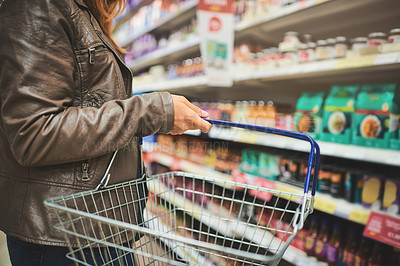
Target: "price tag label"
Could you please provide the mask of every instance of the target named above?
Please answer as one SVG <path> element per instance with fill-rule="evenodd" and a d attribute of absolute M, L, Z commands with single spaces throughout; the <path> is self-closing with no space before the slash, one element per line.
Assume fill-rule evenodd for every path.
<path fill-rule="evenodd" d="M 363 56 L 355 60 L 355 64 L 354 66 L 355 68 L 359 67 L 363 67 L 372 66 L 374 64 L 376 57 L 376 55 L 366 55 L 368 56 Z"/>
<path fill-rule="evenodd" d="M 366 210 L 360 209 L 355 209 L 357 208 L 353 209 L 352 210 L 349 215 L 348 218 L 350 220 L 358 223 L 365 224 L 367 223 L 370 213 L 371 212 Z"/>
<path fill-rule="evenodd" d="M 399 55 L 398 53 L 388 53 L 386 54 L 379 54 L 376 58 L 373 64 L 374 65 L 378 65 L 391 64 L 396 63 L 397 59 Z"/>
<path fill-rule="evenodd" d="M 317 196 L 315 200 L 314 207 L 316 209 L 329 214 L 334 214 L 335 211 L 337 206 L 337 202 L 319 197 Z"/>
<path fill-rule="evenodd" d="M 334 69 L 339 70 L 337 69 L 342 69 L 353 68 L 355 65 L 355 61 L 358 59 L 341 59 L 339 60 L 338 60 L 334 68 Z"/>
<path fill-rule="evenodd" d="M 400 218 L 372 211 L 369 218 L 364 230 L 363 235 L 365 236 L 398 248 L 400 248 Z"/>
<path fill-rule="evenodd" d="M 243 143 L 256 144 L 258 138 L 258 134 L 254 132 L 246 131 L 245 132 L 241 132 L 239 136 L 238 137 L 238 141 Z"/>

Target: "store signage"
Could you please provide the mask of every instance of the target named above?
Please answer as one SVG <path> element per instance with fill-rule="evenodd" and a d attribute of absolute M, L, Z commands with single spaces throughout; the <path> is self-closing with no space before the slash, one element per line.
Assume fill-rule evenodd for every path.
<path fill-rule="evenodd" d="M 372 211 L 369 217 L 369 219 L 365 227 L 363 235 L 365 236 L 384 243 L 395 247 L 400 249 L 400 218 Z"/>
<path fill-rule="evenodd" d="M 234 15 L 233 0 L 200 0 L 198 6 L 197 18 L 198 20 L 198 29 L 201 40 L 200 46 L 202 58 L 204 63 L 205 73 L 208 78 L 208 85 L 213 86 L 229 87 L 233 85 L 232 76 L 234 32 Z"/>

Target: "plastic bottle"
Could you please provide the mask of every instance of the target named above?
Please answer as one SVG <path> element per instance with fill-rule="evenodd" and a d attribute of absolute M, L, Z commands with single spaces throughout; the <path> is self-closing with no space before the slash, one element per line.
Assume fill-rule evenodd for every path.
<path fill-rule="evenodd" d="M 355 257 L 354 266 L 367 266 L 370 253 L 369 242 L 367 238 L 363 237 L 361 241 L 360 245 L 355 255 Z"/>
<path fill-rule="evenodd" d="M 268 127 L 275 128 L 276 114 L 276 109 L 272 101 L 268 101 L 266 107 L 265 105 L 266 121 L 266 126 Z"/>
<path fill-rule="evenodd" d="M 314 215 L 311 216 L 311 223 L 307 236 L 306 235 L 305 252 L 306 252 L 308 256 L 314 256 L 315 247 L 316 241 L 318 234 L 318 216 L 314 214 Z"/>
<path fill-rule="evenodd" d="M 327 249 L 326 260 L 330 266 L 337 265 L 337 262 L 342 251 L 342 241 L 341 228 L 341 224 L 335 222 L 333 232 L 328 244 Z"/>
<path fill-rule="evenodd" d="M 328 246 L 329 230 L 329 226 L 328 221 L 327 219 L 323 219 L 322 222 L 322 227 L 320 232 L 318 235 L 317 240 L 315 246 L 315 257 L 320 261 L 326 261 L 327 251 Z"/>

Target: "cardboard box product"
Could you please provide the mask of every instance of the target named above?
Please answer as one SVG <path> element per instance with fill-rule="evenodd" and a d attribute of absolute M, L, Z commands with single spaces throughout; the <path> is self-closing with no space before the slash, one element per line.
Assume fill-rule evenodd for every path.
<path fill-rule="evenodd" d="M 354 116 L 356 96 L 359 86 L 355 85 L 336 85 L 332 87 L 325 101 L 323 109 L 322 124 L 322 129 L 320 133 L 319 139 L 326 141 L 348 144 L 352 143 L 351 142 L 352 125 Z"/>
<path fill-rule="evenodd" d="M 324 99 L 324 92 L 304 92 L 299 99 L 296 105 L 295 120 L 295 129 L 296 131 L 309 134 L 311 137 L 318 138 L 319 130 L 320 132 L 321 123 L 322 107 Z"/>
<path fill-rule="evenodd" d="M 357 97 L 356 108 L 353 123 L 352 143 L 358 145 L 379 148 L 389 148 L 391 139 L 395 138 L 396 124 L 392 111 L 397 104 L 398 99 L 395 99 L 395 93 L 397 89 L 397 84 L 391 83 L 393 84 L 377 84 L 363 85 Z"/>

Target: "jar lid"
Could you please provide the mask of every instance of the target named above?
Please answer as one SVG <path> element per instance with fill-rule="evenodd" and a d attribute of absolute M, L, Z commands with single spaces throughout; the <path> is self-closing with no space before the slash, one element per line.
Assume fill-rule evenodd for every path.
<path fill-rule="evenodd" d="M 335 44 L 336 42 L 337 41 L 333 38 L 329 38 L 326 40 L 327 44 Z"/>
<path fill-rule="evenodd" d="M 316 47 L 316 43 L 312 42 L 308 43 L 308 48 L 312 48 L 312 49 Z"/>
<path fill-rule="evenodd" d="M 355 37 L 357 38 L 353 39 L 353 43 L 366 43 L 368 39 L 365 37 Z"/>
<path fill-rule="evenodd" d="M 342 36 L 337 36 L 336 39 L 337 42 L 346 42 L 346 37 Z"/>
<path fill-rule="evenodd" d="M 327 45 L 327 41 L 323 40 L 318 40 L 317 43 L 318 47 L 319 46 Z"/>
<path fill-rule="evenodd" d="M 386 38 L 387 36 L 388 35 L 382 32 L 372 32 L 374 33 L 370 33 L 368 36 L 368 38 Z"/>
<path fill-rule="evenodd" d="M 390 34 L 400 34 L 400 28 L 395 28 L 390 30 Z"/>
<path fill-rule="evenodd" d="M 308 45 L 304 43 L 302 43 L 299 45 L 299 49 L 302 50 L 303 50 L 307 49 Z"/>
<path fill-rule="evenodd" d="M 297 36 L 298 34 L 298 33 L 294 31 L 291 31 L 287 32 L 283 35 L 288 36 Z"/>

